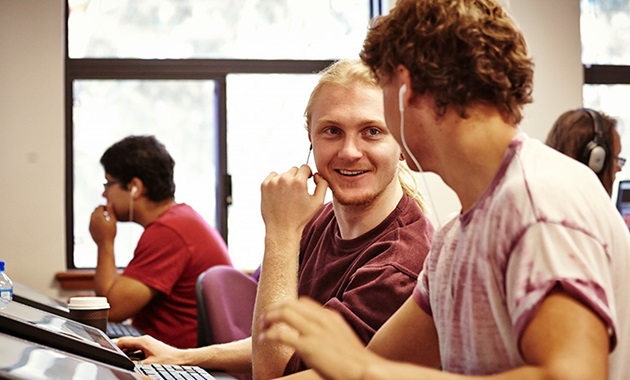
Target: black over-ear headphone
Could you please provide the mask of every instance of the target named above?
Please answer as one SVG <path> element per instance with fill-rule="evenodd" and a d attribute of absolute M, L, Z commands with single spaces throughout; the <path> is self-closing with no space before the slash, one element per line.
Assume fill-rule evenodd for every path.
<path fill-rule="evenodd" d="M 590 167 L 595 173 L 599 173 L 603 169 L 608 152 L 607 145 L 604 139 L 603 132 L 603 128 L 601 116 L 598 112 L 588 108 L 581 108 L 591 119 L 594 131 L 593 139 L 587 143 L 580 158 L 580 161 Z"/>

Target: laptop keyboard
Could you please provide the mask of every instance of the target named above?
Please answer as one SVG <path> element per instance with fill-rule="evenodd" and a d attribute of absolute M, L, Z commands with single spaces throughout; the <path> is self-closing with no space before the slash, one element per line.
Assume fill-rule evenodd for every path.
<path fill-rule="evenodd" d="M 106 334 L 111 338 L 116 338 L 126 336 L 133 336 L 137 337 L 142 335 L 141 332 L 131 325 L 126 323 L 115 323 L 109 322 L 107 325 L 107 330 Z"/>
<path fill-rule="evenodd" d="M 186 366 L 163 364 L 136 364 L 136 370 L 140 373 L 155 379 L 184 380 L 214 380 L 216 378 L 200 367 L 196 366 Z"/>

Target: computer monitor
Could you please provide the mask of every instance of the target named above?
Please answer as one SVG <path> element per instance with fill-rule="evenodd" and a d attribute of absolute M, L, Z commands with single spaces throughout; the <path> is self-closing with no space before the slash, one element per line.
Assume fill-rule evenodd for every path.
<path fill-rule="evenodd" d="M 134 364 L 101 330 L 46 311 L 35 308 L 16 302 L 9 302 L 4 309 L 0 309 L 0 332 L 67 352 L 128 370 L 134 370 Z"/>
<path fill-rule="evenodd" d="M 618 182 L 616 198 L 616 206 L 623 218 L 627 226 L 630 228 L 630 180 L 622 180 Z"/>

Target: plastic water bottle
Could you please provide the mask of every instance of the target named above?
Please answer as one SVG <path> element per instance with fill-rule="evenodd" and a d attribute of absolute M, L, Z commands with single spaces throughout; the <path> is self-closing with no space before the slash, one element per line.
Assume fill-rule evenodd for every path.
<path fill-rule="evenodd" d="M 0 261 L 0 309 L 5 308 L 8 303 L 12 301 L 13 295 L 13 283 L 10 279 L 6 274 L 4 270 L 5 270 L 5 265 L 4 261 Z"/>

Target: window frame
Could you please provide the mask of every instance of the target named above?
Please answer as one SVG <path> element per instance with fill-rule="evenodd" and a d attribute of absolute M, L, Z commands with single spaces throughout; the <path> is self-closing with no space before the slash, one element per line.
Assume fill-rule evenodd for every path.
<path fill-rule="evenodd" d="M 335 60 L 270 60 L 248 59 L 143 59 L 69 58 L 68 24 L 69 10 L 68 2 L 64 0 L 64 59 L 65 141 L 65 176 L 66 268 L 70 270 L 77 269 L 74 259 L 74 200 L 73 113 L 73 82 L 77 80 L 96 79 L 175 80 L 214 80 L 217 84 L 217 101 L 218 131 L 216 131 L 217 153 L 216 203 L 217 207 L 215 225 L 227 244 L 228 238 L 228 209 L 231 202 L 231 177 L 227 170 L 227 96 L 226 79 L 228 74 L 315 74 L 331 64 Z M 366 0 L 369 4 L 369 19 L 384 13 L 386 0 Z"/>
<path fill-rule="evenodd" d="M 584 84 L 587 85 L 612 84 L 630 84 L 630 66 L 622 65 L 606 65 L 584 64 Z"/>

